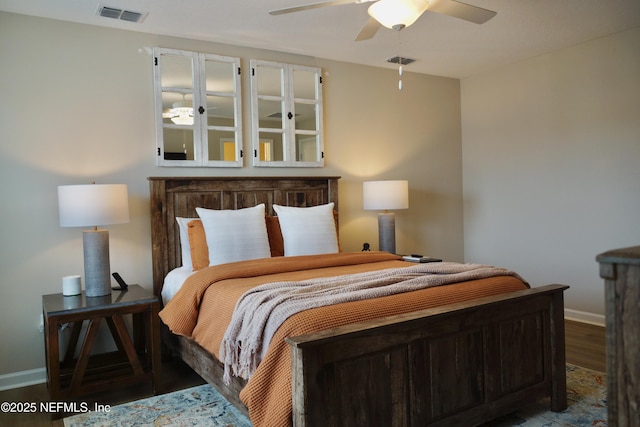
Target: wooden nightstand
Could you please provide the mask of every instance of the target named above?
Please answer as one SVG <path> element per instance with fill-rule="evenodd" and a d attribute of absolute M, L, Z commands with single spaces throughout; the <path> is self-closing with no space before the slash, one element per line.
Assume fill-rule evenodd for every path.
<path fill-rule="evenodd" d="M 50 397 L 52 401 L 64 400 L 98 391 L 126 386 L 151 381 L 154 395 L 158 393 L 161 387 L 160 364 L 159 299 L 139 285 L 130 285 L 126 291 L 112 291 L 111 295 L 100 297 L 86 297 L 84 293 L 77 296 L 64 296 L 60 294 L 51 294 L 42 296 L 43 306 L 47 380 Z M 106 321 L 118 350 L 114 352 L 90 355 L 102 318 Z M 62 362 L 60 356 L 59 331 L 63 324 L 68 324 L 71 328 L 71 337 Z M 82 324 L 86 321 L 87 327 L 81 345 L 78 357 L 75 357 L 76 349 L 81 337 Z M 125 317 L 130 315 L 132 320 L 132 334 L 130 335 L 125 322 Z"/>

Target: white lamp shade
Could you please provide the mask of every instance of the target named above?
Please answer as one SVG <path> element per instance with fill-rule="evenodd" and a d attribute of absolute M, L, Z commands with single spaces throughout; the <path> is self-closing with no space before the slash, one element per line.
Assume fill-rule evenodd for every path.
<path fill-rule="evenodd" d="M 366 210 L 387 210 L 406 209 L 409 207 L 408 192 L 408 181 L 404 180 L 386 180 L 384 181 L 367 181 L 363 183 L 363 208 Z"/>
<path fill-rule="evenodd" d="M 127 186 L 123 184 L 111 184 L 101 185 L 91 184 L 89 185 L 71 185 L 58 187 L 58 199 L 60 226 L 65 227 L 99 226 L 103 225 L 125 223 L 129 222 L 128 195 Z"/>
<path fill-rule="evenodd" d="M 368 9 L 369 15 L 375 19 L 381 24 L 386 27 L 392 29 L 396 26 L 400 26 L 400 29 L 407 27 L 414 23 L 428 7 L 428 1 L 424 0 L 379 0 L 371 5 Z"/>

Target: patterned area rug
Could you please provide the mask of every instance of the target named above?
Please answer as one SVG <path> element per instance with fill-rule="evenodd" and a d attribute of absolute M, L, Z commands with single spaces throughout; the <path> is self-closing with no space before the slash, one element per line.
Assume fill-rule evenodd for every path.
<path fill-rule="evenodd" d="M 89 412 L 72 416 L 64 419 L 64 427 L 156 427 L 163 426 L 190 427 L 201 426 L 224 427 L 251 427 L 250 421 L 210 385 L 206 384 L 191 388 L 111 407 L 108 412 Z"/>
<path fill-rule="evenodd" d="M 534 404 L 506 416 L 483 425 L 483 427 L 502 427 L 513 426 L 536 427 L 580 427 L 584 426 L 601 427 L 607 427 L 606 387 L 606 377 L 603 373 L 567 364 L 567 392 L 568 408 L 561 412 L 553 412 L 549 410 L 549 398 L 542 399 Z"/>
<path fill-rule="evenodd" d="M 208 384 L 192 388 L 112 407 L 109 412 L 92 412 L 77 415 L 64 419 L 64 426 L 69 427 L 117 427 L 140 426 L 200 426 L 231 427 L 252 427 L 248 419 Z M 524 409 L 486 424 L 482 427 L 505 427 L 510 426 L 541 427 L 568 427 L 585 426 L 600 427 L 607 426 L 606 415 L 606 383 L 604 374 L 575 366 L 567 365 L 568 408 L 564 412 L 555 413 L 548 410 L 549 406 L 548 399 L 544 399 Z"/>

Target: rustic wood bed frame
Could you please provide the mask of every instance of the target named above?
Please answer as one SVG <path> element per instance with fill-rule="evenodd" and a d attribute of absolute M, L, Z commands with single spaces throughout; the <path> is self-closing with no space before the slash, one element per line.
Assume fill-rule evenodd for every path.
<path fill-rule="evenodd" d="M 371 321 L 286 339 L 292 348 L 293 426 L 383 425 L 388 426 L 468 426 L 477 425 L 513 411 L 540 398 L 549 396 L 552 411 L 561 411 L 567 407 L 566 388 L 563 293 L 568 286 L 548 285 Z M 172 269 L 181 265 L 179 235 L 175 216 L 196 217 L 195 208 L 236 209 L 265 203 L 268 214 L 273 215 L 272 205 L 309 206 L 333 202 L 338 210 L 337 177 L 172 177 L 168 178 L 150 177 L 154 294 L 160 295 L 164 277 Z M 194 341 L 173 335 L 165 328 L 162 339 L 172 350 L 243 412 L 248 412 L 238 397 L 246 382 L 236 377 L 228 387 L 222 380 L 222 364 Z"/>

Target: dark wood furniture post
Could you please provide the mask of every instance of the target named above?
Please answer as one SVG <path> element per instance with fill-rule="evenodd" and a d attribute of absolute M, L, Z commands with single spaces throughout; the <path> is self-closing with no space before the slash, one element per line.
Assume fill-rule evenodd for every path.
<path fill-rule="evenodd" d="M 600 264 L 600 275 L 605 281 L 606 340 L 607 348 L 607 401 L 609 426 L 640 426 L 640 255 L 640 246 L 608 251 L 597 256 L 597 260 Z"/>
<path fill-rule="evenodd" d="M 64 296 L 60 294 L 51 294 L 42 296 L 45 328 L 45 347 L 48 389 L 52 401 L 66 400 L 98 391 L 151 381 L 154 395 L 161 391 L 160 355 L 159 298 L 138 285 L 130 285 L 126 291 L 115 291 L 105 297 L 88 297 L 84 294 L 76 296 Z M 118 351 L 93 355 L 91 352 L 99 327 L 104 318 Z M 70 340 L 62 363 L 60 359 L 59 331 L 63 324 L 69 324 L 71 328 Z M 125 321 L 125 316 L 131 316 L 132 334 L 129 334 Z M 88 325 L 83 338 L 80 332 L 85 320 Z M 76 359 L 76 351 L 79 347 L 79 351 Z"/>

